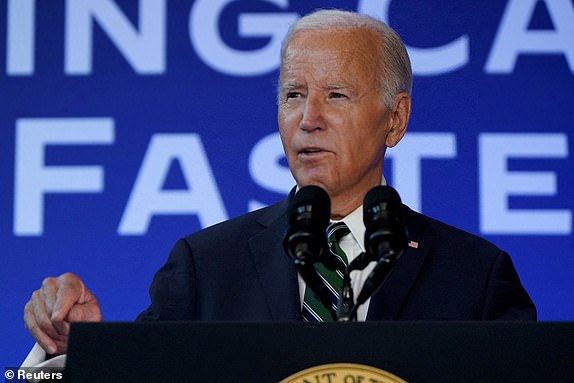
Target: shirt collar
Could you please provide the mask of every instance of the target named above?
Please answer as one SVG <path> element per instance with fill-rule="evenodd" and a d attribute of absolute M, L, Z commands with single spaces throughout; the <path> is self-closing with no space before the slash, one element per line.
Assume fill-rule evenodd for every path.
<path fill-rule="evenodd" d="M 351 233 L 355 241 L 360 245 L 361 251 L 365 252 L 364 240 L 365 228 L 362 217 L 362 205 L 342 219 L 338 221 L 331 221 L 334 222 L 344 222 L 350 230 Z"/>

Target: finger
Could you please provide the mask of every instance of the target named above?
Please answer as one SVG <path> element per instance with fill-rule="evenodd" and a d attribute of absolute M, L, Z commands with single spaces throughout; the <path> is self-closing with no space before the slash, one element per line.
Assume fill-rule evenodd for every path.
<path fill-rule="evenodd" d="M 47 278 L 42 282 L 41 293 L 43 298 L 46 311 L 50 317 L 51 316 L 56 297 L 56 285 L 55 278 Z"/>
<path fill-rule="evenodd" d="M 53 354 L 58 351 L 58 347 L 54 341 L 45 333 L 41 329 L 38 324 L 33 314 L 32 304 L 28 302 L 25 307 L 24 314 L 25 326 L 33 337 L 44 350 L 49 354 Z"/>
<path fill-rule="evenodd" d="M 62 354 L 67 353 L 68 340 L 67 338 L 64 340 L 59 340 L 55 342 L 57 347 L 57 354 Z"/>
<path fill-rule="evenodd" d="M 72 307 L 82 299 L 85 291 L 83 284 L 78 277 L 68 273 L 58 277 L 58 286 L 56 294 L 56 299 L 53 306 L 53 310 L 51 318 L 53 322 L 58 322 L 63 321 L 68 314 Z"/>
<path fill-rule="evenodd" d="M 81 305 L 75 305 L 66 317 L 67 321 L 72 322 L 98 322 L 102 320 L 101 312 L 99 306 L 95 299 L 88 303 Z"/>
<path fill-rule="evenodd" d="M 25 325 L 37 326 L 40 331 L 48 336 L 53 340 L 61 338 L 68 335 L 59 334 L 53 325 L 45 308 L 40 291 L 35 291 L 32 295 L 32 297 L 29 302 L 25 305 L 24 314 Z"/>
<path fill-rule="evenodd" d="M 93 297 L 86 288 L 84 284 L 80 279 L 79 281 L 81 289 L 80 296 L 77 303 L 82 304 L 86 303 L 91 295 L 91 297 Z"/>
<path fill-rule="evenodd" d="M 53 324 L 56 330 L 59 335 L 67 337 L 69 335 L 70 329 L 70 324 L 67 320 L 64 320 L 60 321 L 54 321 Z"/>
<path fill-rule="evenodd" d="M 54 326 L 49 314 L 47 313 L 41 291 L 37 289 L 33 294 L 31 301 L 30 300 L 32 313 L 34 321 L 42 332 L 46 334 L 53 339 L 58 337 L 60 334 Z"/>

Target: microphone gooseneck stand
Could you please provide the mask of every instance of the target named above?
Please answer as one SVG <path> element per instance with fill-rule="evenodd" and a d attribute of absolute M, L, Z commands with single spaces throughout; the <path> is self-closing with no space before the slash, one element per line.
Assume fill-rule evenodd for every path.
<path fill-rule="evenodd" d="M 343 285 L 340 295 L 340 299 L 337 308 L 337 321 L 342 322 L 357 321 L 357 312 L 359 307 L 367 301 L 382 284 L 391 271 L 402 252 L 398 253 L 389 248 L 388 251 L 381 255 L 374 268 L 367 278 L 357 298 L 355 303 L 353 299 L 353 290 L 351 286 L 350 272 L 353 270 L 364 269 L 369 262 L 362 267 L 352 267 L 354 263 L 351 263 L 344 274 Z M 363 252 L 359 257 L 364 256 Z"/>
<path fill-rule="evenodd" d="M 389 186 L 376 186 L 366 194 L 363 205 L 363 220 L 365 224 L 365 245 L 366 251 L 358 255 L 348 266 L 337 257 L 331 256 L 325 235 L 330 216 L 330 200 L 328 194 L 318 186 L 309 185 L 301 188 L 295 195 L 290 207 L 289 228 L 284 239 L 283 246 L 288 256 L 292 259 L 299 273 L 309 288 L 313 290 L 322 303 L 328 310 L 333 320 L 342 322 L 357 321 L 357 309 L 380 287 L 391 271 L 407 244 L 407 235 L 400 198 L 397 192 Z M 315 268 L 315 263 L 320 263 L 330 270 L 339 270 L 343 275 L 343 283 L 336 309 L 333 309 L 328 288 Z M 350 274 L 352 270 L 362 270 L 373 261 L 377 263 L 367 278 L 356 300 L 352 289 Z"/>

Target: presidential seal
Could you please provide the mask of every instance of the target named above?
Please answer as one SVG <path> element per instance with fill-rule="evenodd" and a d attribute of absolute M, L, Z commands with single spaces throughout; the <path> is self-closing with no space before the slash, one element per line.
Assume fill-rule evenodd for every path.
<path fill-rule="evenodd" d="M 278 383 L 408 383 L 400 378 L 395 375 L 383 370 L 369 366 L 357 364 L 344 363 L 326 364 L 306 369 L 288 377 Z"/>

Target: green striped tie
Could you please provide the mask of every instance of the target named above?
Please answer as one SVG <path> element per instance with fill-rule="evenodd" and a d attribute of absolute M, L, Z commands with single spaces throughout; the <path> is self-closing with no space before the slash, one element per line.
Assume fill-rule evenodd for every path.
<path fill-rule="evenodd" d="M 306 288 L 305 293 L 302 312 L 302 317 L 304 321 L 313 322 L 325 322 L 334 321 L 329 311 L 311 289 Z M 328 269 L 320 263 L 316 263 L 314 267 L 328 289 L 331 299 L 333 310 L 335 310 L 338 302 L 340 293 L 343 283 L 343 275 L 339 270 L 334 271 Z M 331 223 L 327 230 L 329 249 L 331 254 L 339 258 L 347 265 L 348 261 L 347 257 L 341 248 L 339 242 L 342 237 L 350 233 L 349 228 L 342 222 Z"/>

